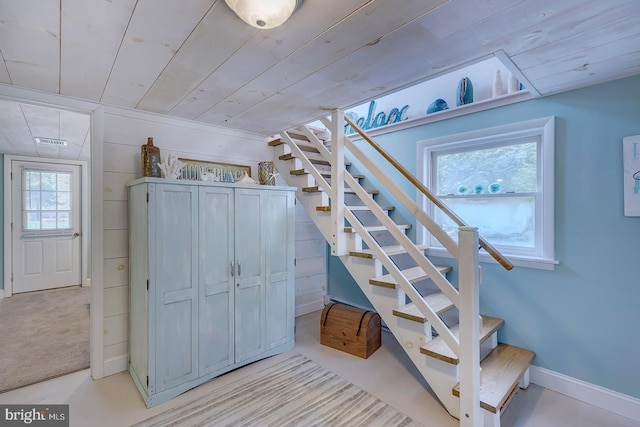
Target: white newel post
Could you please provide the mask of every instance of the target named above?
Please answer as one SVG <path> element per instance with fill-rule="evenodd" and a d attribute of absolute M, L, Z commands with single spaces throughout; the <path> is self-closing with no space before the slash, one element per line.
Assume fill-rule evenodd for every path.
<path fill-rule="evenodd" d="M 460 425 L 464 427 L 479 427 L 484 424 L 482 410 L 480 406 L 480 360 L 479 341 L 480 329 L 479 296 L 480 274 L 478 256 L 479 240 L 477 227 L 459 227 L 458 237 L 459 249 L 459 294 L 460 304 L 459 308 L 460 376 Z"/>
<path fill-rule="evenodd" d="M 345 221 L 344 220 L 344 176 L 345 172 L 344 157 L 344 113 L 341 109 L 332 111 L 331 130 L 332 139 L 331 148 L 331 211 L 332 229 L 331 254 L 335 256 L 341 256 L 347 254 L 346 236 L 344 232 Z"/>

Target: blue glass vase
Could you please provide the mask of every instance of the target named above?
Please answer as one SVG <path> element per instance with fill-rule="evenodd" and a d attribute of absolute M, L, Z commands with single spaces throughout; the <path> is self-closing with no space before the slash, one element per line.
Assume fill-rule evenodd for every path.
<path fill-rule="evenodd" d="M 457 106 L 468 104 L 473 102 L 473 86 L 471 80 L 467 77 L 465 77 L 460 80 L 457 90 L 456 102 Z"/>

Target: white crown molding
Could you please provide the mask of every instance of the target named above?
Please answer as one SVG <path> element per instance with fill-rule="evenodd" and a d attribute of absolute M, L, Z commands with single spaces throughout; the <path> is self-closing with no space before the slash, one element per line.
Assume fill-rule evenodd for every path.
<path fill-rule="evenodd" d="M 568 376 L 560 373 L 536 366 L 530 366 L 530 381 L 540 386 L 608 411 L 640 422 L 640 399 L 636 398 Z"/>
<path fill-rule="evenodd" d="M 130 118 L 161 123 L 173 126 L 186 128 L 195 130 L 199 130 L 211 132 L 212 130 L 229 136 L 252 140 L 252 141 L 263 142 L 266 144 L 269 138 L 264 135 L 220 126 L 162 114 L 108 105 L 105 105 L 105 114 L 108 114 Z"/>

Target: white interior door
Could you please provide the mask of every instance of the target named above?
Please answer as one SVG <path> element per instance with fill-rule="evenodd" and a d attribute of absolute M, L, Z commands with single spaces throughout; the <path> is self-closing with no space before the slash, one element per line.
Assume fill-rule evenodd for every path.
<path fill-rule="evenodd" d="M 80 178 L 81 170 L 79 165 L 71 165 L 14 160 L 11 167 L 12 195 L 11 199 L 12 260 L 13 293 L 25 292 L 77 285 L 81 285 L 81 197 Z"/>

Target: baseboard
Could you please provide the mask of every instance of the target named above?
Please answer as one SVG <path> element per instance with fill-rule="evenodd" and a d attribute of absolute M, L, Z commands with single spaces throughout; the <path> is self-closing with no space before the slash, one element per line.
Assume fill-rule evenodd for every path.
<path fill-rule="evenodd" d="M 359 308 L 366 311 L 370 311 L 374 310 L 373 308 L 351 302 L 343 299 L 337 298 L 330 296 L 325 296 L 325 304 L 332 302 L 340 303 L 354 307 Z"/>
<path fill-rule="evenodd" d="M 104 366 L 103 377 L 115 374 L 120 372 L 127 371 L 128 367 L 128 355 L 120 355 L 115 357 L 104 360 Z"/>
<path fill-rule="evenodd" d="M 640 399 L 573 378 L 560 373 L 536 366 L 530 366 L 530 381 L 540 386 L 619 415 L 632 419 L 636 421 L 640 421 Z"/>
<path fill-rule="evenodd" d="M 298 305 L 295 308 L 295 317 L 301 316 L 312 312 L 322 310 L 324 307 L 323 301 L 322 300 L 316 301 Z"/>

